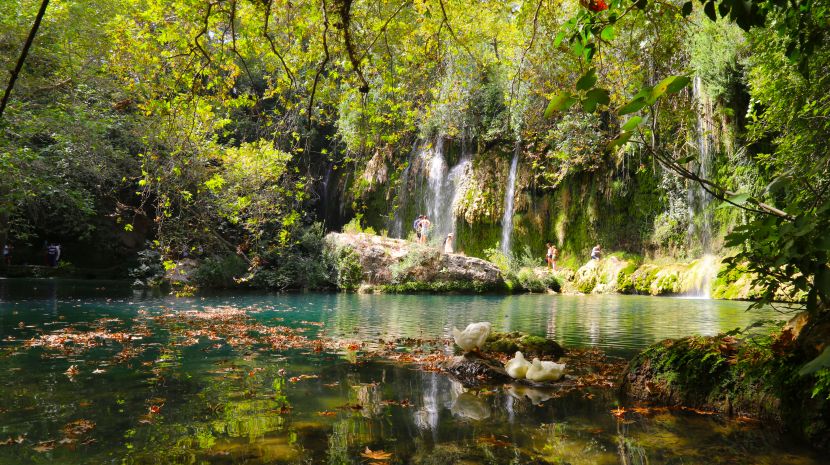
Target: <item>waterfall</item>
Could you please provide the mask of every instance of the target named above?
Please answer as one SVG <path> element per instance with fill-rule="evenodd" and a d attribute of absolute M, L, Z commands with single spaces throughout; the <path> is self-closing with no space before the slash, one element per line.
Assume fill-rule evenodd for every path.
<path fill-rule="evenodd" d="M 689 297 L 707 299 L 711 299 L 711 289 L 713 281 L 716 279 L 720 266 L 720 259 L 713 255 L 707 254 L 695 261 L 694 261 L 688 270 L 684 278 L 686 290 L 685 295 Z"/>
<path fill-rule="evenodd" d="M 696 108 L 696 138 L 697 160 L 691 168 L 702 178 L 708 179 L 712 172 L 712 167 L 714 159 L 714 129 L 712 102 L 703 92 L 701 77 L 694 76 L 692 90 Z M 700 241 L 701 247 L 704 254 L 711 252 L 711 213 L 708 208 L 712 199 L 710 194 L 698 183 L 694 183 L 689 189 L 687 195 L 689 210 L 689 229 L 688 234 L 690 241 L 696 238 Z M 695 220 L 697 215 L 700 215 L 700 221 L 697 225 Z"/>
<path fill-rule="evenodd" d="M 402 173 L 400 183 L 398 187 L 397 204 L 397 209 L 395 210 L 393 222 L 390 229 L 392 237 L 401 238 L 405 238 L 410 230 L 405 227 L 407 221 L 403 216 L 406 212 L 404 206 L 407 205 L 410 195 L 410 176 L 413 169 L 413 165 L 419 153 L 419 145 L 417 140 L 413 145 L 408 162 Z"/>
<path fill-rule="evenodd" d="M 712 213 L 708 207 L 712 200 L 711 195 L 698 183 L 694 183 L 689 188 L 687 195 L 689 210 L 689 226 L 688 235 L 690 244 L 695 238 L 700 242 L 702 256 L 692 264 L 689 274 L 686 296 L 711 299 L 711 286 L 717 275 L 720 264 L 719 259 L 711 254 L 712 244 Z M 690 168 L 702 178 L 707 179 L 712 175 L 716 148 L 715 137 L 715 125 L 713 121 L 713 105 L 711 99 L 704 94 L 701 77 L 695 76 L 693 80 L 692 92 L 696 108 L 696 134 L 695 143 L 698 157 Z"/>
<path fill-rule="evenodd" d="M 446 187 L 448 175 L 448 170 L 443 151 L 444 143 L 443 138 L 438 138 L 434 146 L 423 151 L 421 156 L 425 158 L 427 179 L 426 213 L 432 226 L 428 239 L 433 240 L 437 237 L 442 237 L 452 217 L 451 204 L 446 197 Z"/>
<path fill-rule="evenodd" d="M 445 140 L 439 137 L 434 143 L 416 143 L 407 166 L 402 172 L 397 199 L 397 208 L 391 226 L 392 237 L 406 238 L 412 229 L 408 229 L 418 214 L 426 214 L 432 225 L 428 240 L 434 244 L 441 244 L 448 234 L 456 232 L 455 209 L 465 192 L 464 187 L 472 165 L 472 154 L 467 152 L 466 144 L 462 143 L 462 155 L 458 163 L 450 168 L 445 157 Z M 407 219 L 405 215 L 413 215 Z"/>
<path fill-rule="evenodd" d="M 505 193 L 504 208 L 504 212 L 502 222 L 502 229 L 501 250 L 507 255 L 510 251 L 510 241 L 513 230 L 513 219 L 514 207 L 515 187 L 520 145 L 521 144 L 517 141 L 510 167 L 507 188 Z"/>

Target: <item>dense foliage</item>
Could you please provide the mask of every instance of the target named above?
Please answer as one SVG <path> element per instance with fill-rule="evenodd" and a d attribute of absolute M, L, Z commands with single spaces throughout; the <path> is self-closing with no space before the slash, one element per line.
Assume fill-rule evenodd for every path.
<path fill-rule="evenodd" d="M 596 240 L 633 253 L 692 257 L 725 245 L 733 263 L 755 274 L 764 299 L 805 296 L 813 313 L 825 310 L 830 289 L 827 255 L 828 116 L 827 40 L 828 8 L 825 0 L 739 2 L 559 1 L 522 2 L 437 0 L 418 2 L 227 0 L 204 2 L 142 0 L 57 0 L 50 3 L 0 122 L 0 238 L 18 243 L 32 261 L 43 241 L 70 241 L 107 257 L 134 256 L 147 238 L 168 268 L 184 257 L 204 261 L 199 280 L 216 285 L 246 284 L 278 288 L 331 286 L 331 261 L 319 260 L 323 230 L 338 226 L 358 213 L 379 232 L 425 205 L 406 201 L 419 166 L 412 148 L 428 140 L 447 140 L 449 161 L 477 154 L 453 212 L 469 228 L 458 235 L 469 252 L 481 255 L 498 241 L 509 153 L 521 149 L 525 160 L 518 178 L 516 251 L 555 236 L 565 254 L 576 255 Z M 12 70 L 41 1 L 21 0 L 0 12 L 0 66 Z M 714 210 L 713 197 L 742 210 Z"/>

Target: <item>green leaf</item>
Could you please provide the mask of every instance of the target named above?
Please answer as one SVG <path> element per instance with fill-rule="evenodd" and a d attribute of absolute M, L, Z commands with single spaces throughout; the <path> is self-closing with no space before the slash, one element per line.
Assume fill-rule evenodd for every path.
<path fill-rule="evenodd" d="M 675 163 L 679 164 L 683 164 L 687 163 L 696 159 L 698 157 L 695 155 L 687 155 L 689 156 L 682 157 L 675 160 Z"/>
<path fill-rule="evenodd" d="M 601 39 L 607 41 L 613 41 L 616 35 L 615 32 L 615 28 L 611 25 L 609 25 L 602 29 L 602 30 L 600 34 Z"/>
<path fill-rule="evenodd" d="M 564 39 L 566 33 L 565 29 L 562 29 L 556 36 L 553 43 L 553 47 L 555 48 L 559 47 Z"/>
<path fill-rule="evenodd" d="M 631 118 L 622 126 L 622 130 L 627 131 L 631 131 L 638 127 L 641 122 L 642 122 L 643 118 L 639 116 L 635 116 Z"/>
<path fill-rule="evenodd" d="M 544 113 L 545 118 L 550 118 L 555 111 L 563 111 L 568 109 L 577 101 L 571 94 L 567 93 L 560 93 L 552 98 L 549 104 Z"/>
<path fill-rule="evenodd" d="M 728 199 L 732 204 L 740 206 L 745 204 L 750 198 L 750 195 L 746 193 L 742 193 L 729 197 Z"/>
<path fill-rule="evenodd" d="M 662 80 L 653 88 L 649 97 L 650 103 L 654 103 L 658 99 L 666 92 L 670 84 L 675 80 L 677 76 L 668 76 Z"/>
<path fill-rule="evenodd" d="M 586 90 L 592 88 L 596 84 L 597 80 L 595 69 L 591 68 L 577 81 L 576 86 L 576 90 Z"/>
<path fill-rule="evenodd" d="M 814 373 L 820 369 L 830 367 L 830 346 L 824 348 L 824 350 L 821 354 L 811 361 L 805 364 L 798 372 L 799 376 L 803 376 Z"/>
<path fill-rule="evenodd" d="M 667 86 L 667 93 L 675 93 L 681 90 L 687 86 L 692 80 L 687 76 L 676 76 L 674 80 Z"/>
<path fill-rule="evenodd" d="M 627 143 L 633 134 L 630 132 L 622 131 L 619 136 L 608 144 L 608 149 L 612 149 L 618 146 L 621 146 Z"/>
<path fill-rule="evenodd" d="M 691 1 L 687 1 L 687 2 L 683 4 L 681 12 L 684 17 L 689 17 L 687 16 L 691 15 L 693 9 L 693 5 Z"/>
<path fill-rule="evenodd" d="M 610 94 L 608 90 L 600 88 L 593 88 L 586 93 L 585 97 L 582 101 L 583 108 L 586 112 L 591 113 L 595 111 L 598 105 L 608 105 L 610 102 Z"/>
<path fill-rule="evenodd" d="M 639 110 L 647 105 L 646 99 L 642 97 L 638 97 L 633 99 L 629 102 L 621 107 L 618 111 L 619 114 L 622 115 L 633 113 Z"/>

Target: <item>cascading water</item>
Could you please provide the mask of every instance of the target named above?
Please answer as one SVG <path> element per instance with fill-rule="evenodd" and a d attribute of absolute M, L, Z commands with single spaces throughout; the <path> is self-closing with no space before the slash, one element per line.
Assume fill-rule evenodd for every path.
<path fill-rule="evenodd" d="M 711 299 L 711 287 L 720 267 L 720 259 L 714 255 L 706 254 L 699 259 L 692 263 L 684 279 L 688 280 L 688 289 L 685 295 L 696 298 Z"/>
<path fill-rule="evenodd" d="M 714 128 L 712 102 L 703 92 L 701 79 L 698 75 L 693 80 L 693 97 L 697 106 L 696 117 L 696 145 L 698 158 L 692 167 L 701 178 L 708 179 L 712 171 L 714 152 Z M 694 183 L 689 189 L 687 194 L 689 209 L 689 238 L 698 240 L 704 254 L 711 252 L 711 212 L 708 207 L 712 199 L 710 194 L 698 183 Z"/>
<path fill-rule="evenodd" d="M 689 210 L 689 229 L 688 234 L 690 242 L 696 239 L 699 243 L 703 254 L 701 258 L 693 263 L 689 276 L 691 281 L 687 295 L 700 298 L 711 298 L 711 286 L 719 271 L 720 262 L 717 257 L 711 254 L 712 240 L 712 211 L 708 208 L 712 199 L 710 194 L 698 183 L 694 183 L 689 188 L 687 195 Z M 715 150 L 713 113 L 712 102 L 704 93 L 702 87 L 702 81 L 699 76 L 695 76 L 692 87 L 694 100 L 697 106 L 696 135 L 697 160 L 691 168 L 703 179 L 708 179 L 712 172 Z"/>
<path fill-rule="evenodd" d="M 517 141 L 509 171 L 507 188 L 505 193 L 504 208 L 504 212 L 502 222 L 502 230 L 501 249 L 506 255 L 510 250 L 510 242 L 513 230 L 513 220 L 514 206 L 515 188 L 520 146 L 519 142 Z"/>
<path fill-rule="evenodd" d="M 420 144 L 415 147 L 408 166 L 403 170 L 398 202 L 398 210 L 392 224 L 392 234 L 403 239 L 408 233 L 407 225 L 416 218 L 403 218 L 406 213 L 427 215 L 432 225 L 428 238 L 432 243 L 441 243 L 448 234 L 456 232 L 455 216 L 454 211 L 464 192 L 462 188 L 468 175 L 471 165 L 472 155 L 466 152 L 466 147 L 462 146 L 462 157 L 458 163 L 450 168 L 446 161 L 444 150 L 445 146 L 443 138 L 438 138 L 434 144 Z M 416 176 L 419 182 L 413 182 Z"/>
<path fill-rule="evenodd" d="M 416 140 L 413 146 L 407 165 L 402 172 L 401 179 L 398 189 L 397 207 L 391 229 L 392 237 L 405 238 L 409 230 L 404 227 L 405 221 L 403 215 L 405 211 L 403 207 L 407 204 L 410 197 L 410 175 L 412 171 L 414 163 L 419 154 L 419 146 Z"/>
<path fill-rule="evenodd" d="M 448 210 L 447 200 L 445 197 L 445 186 L 448 174 L 448 170 L 443 151 L 443 139 L 439 138 L 431 149 L 422 152 L 422 156 L 429 158 L 426 160 L 427 172 L 427 215 L 432 225 L 432 230 L 430 234 L 433 238 L 438 236 L 445 228 L 450 219 L 451 211 Z"/>

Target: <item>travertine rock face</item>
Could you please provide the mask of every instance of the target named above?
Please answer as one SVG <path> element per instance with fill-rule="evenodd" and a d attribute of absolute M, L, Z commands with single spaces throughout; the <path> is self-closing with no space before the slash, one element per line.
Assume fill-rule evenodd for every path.
<path fill-rule="evenodd" d="M 393 285 L 402 285 L 408 283 L 430 284 L 453 283 L 457 284 L 470 283 L 470 289 L 496 289 L 505 286 L 501 271 L 494 264 L 482 259 L 456 254 L 444 254 L 439 249 L 403 240 L 365 234 L 330 233 L 326 238 L 327 249 L 336 257 L 345 249 L 349 249 L 357 255 L 363 274 L 363 283 L 376 286 Z M 459 289 L 458 285 L 446 288 Z"/>

